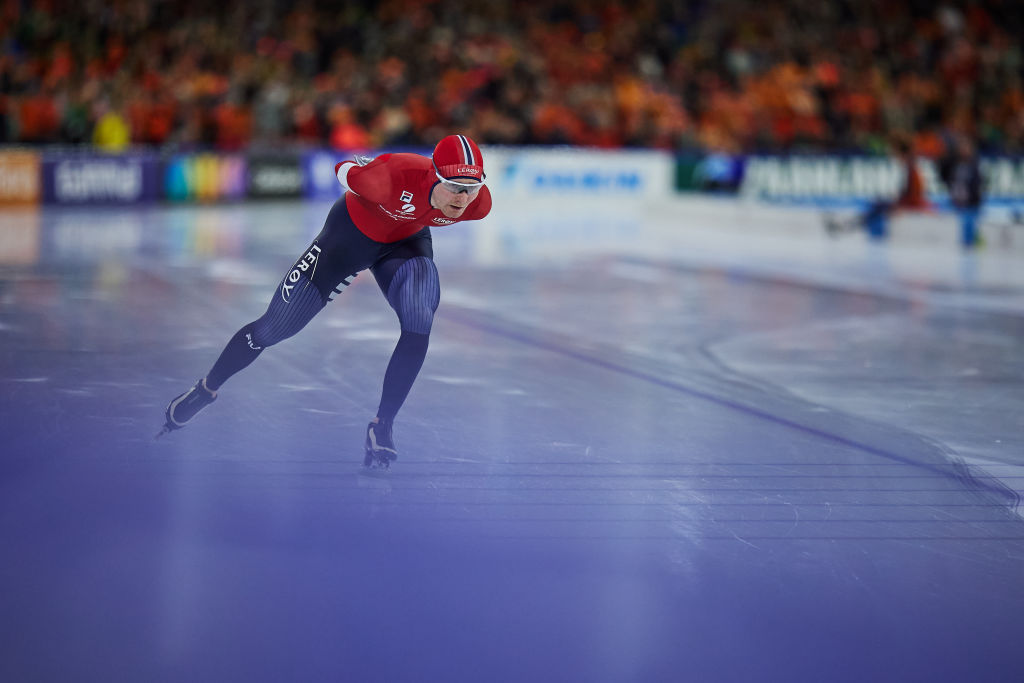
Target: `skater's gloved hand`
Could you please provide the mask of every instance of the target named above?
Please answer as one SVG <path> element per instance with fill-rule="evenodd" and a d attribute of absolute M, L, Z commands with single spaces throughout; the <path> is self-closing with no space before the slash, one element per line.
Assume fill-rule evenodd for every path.
<path fill-rule="evenodd" d="M 365 166 L 374 160 L 374 157 L 366 155 L 358 154 L 354 154 L 353 159 L 358 166 Z"/>

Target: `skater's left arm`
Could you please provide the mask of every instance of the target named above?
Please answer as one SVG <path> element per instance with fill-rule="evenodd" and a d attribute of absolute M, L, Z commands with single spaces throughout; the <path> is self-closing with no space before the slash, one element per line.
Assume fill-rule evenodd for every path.
<path fill-rule="evenodd" d="M 390 155 L 386 154 L 371 160 L 365 157 L 356 157 L 355 161 L 346 161 L 336 165 L 336 173 L 339 181 L 346 190 L 375 203 L 384 203 L 391 194 L 392 180 L 392 174 L 387 162 Z"/>

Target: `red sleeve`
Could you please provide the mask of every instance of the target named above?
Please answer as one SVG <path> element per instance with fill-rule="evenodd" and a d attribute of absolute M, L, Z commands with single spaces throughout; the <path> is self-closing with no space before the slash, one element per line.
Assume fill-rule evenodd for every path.
<path fill-rule="evenodd" d="M 492 199 L 488 188 L 486 186 L 481 189 L 478 197 L 467 209 L 460 220 L 478 220 L 483 218 L 488 215 L 492 207 Z"/>
<path fill-rule="evenodd" d="M 391 195 L 392 185 L 392 172 L 387 162 L 391 155 L 385 154 L 375 159 L 365 166 L 357 166 L 350 169 L 347 175 L 348 187 L 357 195 L 376 204 L 384 204 Z"/>

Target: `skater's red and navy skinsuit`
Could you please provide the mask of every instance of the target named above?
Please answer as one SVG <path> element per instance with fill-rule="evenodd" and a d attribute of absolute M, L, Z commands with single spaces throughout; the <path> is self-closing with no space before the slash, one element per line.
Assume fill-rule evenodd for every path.
<path fill-rule="evenodd" d="M 278 286 L 264 315 L 241 328 L 230 340 L 205 380 L 209 389 L 216 391 L 227 379 L 251 363 L 266 348 L 296 334 L 361 271 L 369 268 L 400 321 L 401 333 L 385 375 L 378 417 L 391 422 L 406 398 L 425 357 L 433 316 L 439 301 L 439 279 L 433 260 L 431 227 L 484 218 L 491 209 L 491 195 L 484 186 L 458 219 L 451 219 L 430 205 L 431 194 L 438 181 L 431 159 L 415 154 L 384 154 L 366 165 L 340 164 L 349 191 L 332 206 L 322 230 L 286 274 Z"/>

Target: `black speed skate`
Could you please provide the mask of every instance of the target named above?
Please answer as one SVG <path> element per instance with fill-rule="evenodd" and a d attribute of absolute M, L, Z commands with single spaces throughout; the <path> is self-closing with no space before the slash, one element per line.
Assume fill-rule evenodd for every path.
<path fill-rule="evenodd" d="M 388 468 L 391 462 L 397 459 L 397 453 L 392 436 L 392 423 L 381 421 L 368 423 L 365 446 L 364 466 L 371 467 Z"/>
<path fill-rule="evenodd" d="M 165 413 L 166 423 L 157 435 L 159 437 L 171 431 L 179 429 L 189 422 L 198 412 L 216 400 L 216 392 L 208 389 L 204 378 L 198 381 L 193 387 L 176 397 L 169 403 Z"/>

